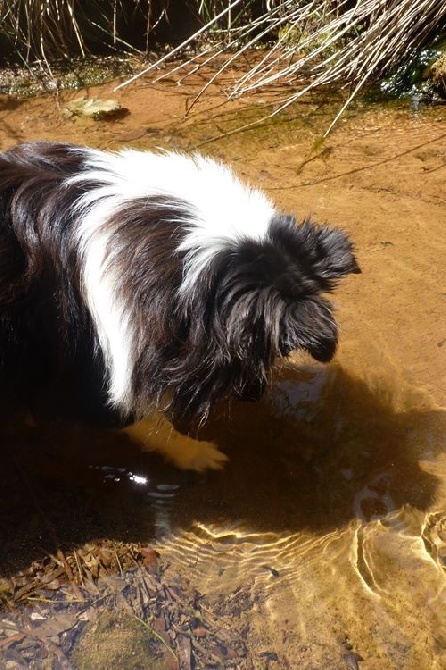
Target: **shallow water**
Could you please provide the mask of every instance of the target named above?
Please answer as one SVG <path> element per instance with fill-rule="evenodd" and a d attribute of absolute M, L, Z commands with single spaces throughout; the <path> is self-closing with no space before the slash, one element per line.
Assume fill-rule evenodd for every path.
<path fill-rule="evenodd" d="M 107 148 L 168 146 L 203 149 L 232 163 L 242 174 L 265 189 L 283 209 L 343 227 L 353 236 L 363 274 L 346 280 L 334 297 L 342 333 L 336 362 L 324 368 L 298 356 L 278 369 L 261 404 L 233 403 L 204 429 L 201 436 L 229 457 L 222 470 L 201 475 L 171 468 L 159 455 L 139 450 L 126 436 L 58 426 L 19 425 L 4 438 L 11 446 L 2 469 L 4 503 L 0 518 L 6 534 L 0 553 L 4 576 L 10 577 L 60 545 L 66 552 L 102 539 L 155 545 L 163 563 L 165 584 L 186 583 L 206 600 L 214 615 L 230 627 L 230 639 L 243 640 L 244 651 L 220 667 L 249 668 L 285 668 L 438 669 L 446 667 L 446 453 L 446 418 L 445 233 L 446 109 L 440 106 L 416 116 L 404 109 L 356 106 L 324 144 L 317 141 L 330 119 L 334 102 L 315 97 L 294 107 L 287 117 L 207 144 L 207 140 L 265 113 L 267 98 L 220 109 L 218 90 L 186 121 L 181 120 L 187 100 L 195 94 L 193 82 L 188 89 L 170 83 L 160 87 L 139 86 L 114 94 L 110 85 L 87 92 L 93 97 L 117 97 L 131 113 L 112 122 L 72 121 L 61 116 L 64 99 L 44 98 L 6 105 L 0 116 L 2 149 L 18 140 L 39 138 L 67 139 Z M 85 656 L 78 667 L 106 667 L 92 639 Z M 155 419 L 147 428 L 149 442 L 166 444 Z M 130 667 L 131 649 L 121 649 L 122 667 Z M 214 667 L 203 655 L 197 667 Z M 28 601 L 24 610 L 33 613 L 33 601 Z"/>

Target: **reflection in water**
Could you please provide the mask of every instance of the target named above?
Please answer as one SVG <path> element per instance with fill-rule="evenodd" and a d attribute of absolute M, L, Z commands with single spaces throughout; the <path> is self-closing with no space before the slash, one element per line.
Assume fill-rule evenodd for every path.
<path fill-rule="evenodd" d="M 360 667 L 333 663 L 340 653 L 340 638 L 371 668 L 438 668 L 446 666 L 445 593 L 445 560 L 446 458 L 443 445 L 445 413 L 434 407 L 428 398 L 399 382 L 393 387 L 379 378 L 369 381 L 350 375 L 341 366 L 301 366 L 279 368 L 263 402 L 254 404 L 232 403 L 229 416 L 216 416 L 199 436 L 229 458 L 222 471 L 201 474 L 170 468 L 158 454 L 140 450 L 123 434 L 86 433 L 78 429 L 62 432 L 56 427 L 29 428 L 22 434 L 10 433 L 20 459 L 7 476 L 12 493 L 2 521 L 15 523 L 14 538 L 0 549 L 3 563 L 10 571 L 52 542 L 38 516 L 43 509 L 63 546 L 72 547 L 98 537 L 144 542 L 158 541 L 158 550 L 167 563 L 165 579 L 191 581 L 199 592 L 215 598 L 217 612 L 225 597 L 232 603 L 243 594 L 249 614 L 248 647 L 274 650 L 276 657 L 293 659 L 293 667 Z M 145 427 L 146 442 L 154 435 L 154 452 L 169 449 L 170 440 L 159 441 L 159 421 Z M 175 433 L 174 451 L 192 441 Z M 27 463 L 23 488 L 23 462 Z M 201 443 L 194 444 L 196 458 Z"/>

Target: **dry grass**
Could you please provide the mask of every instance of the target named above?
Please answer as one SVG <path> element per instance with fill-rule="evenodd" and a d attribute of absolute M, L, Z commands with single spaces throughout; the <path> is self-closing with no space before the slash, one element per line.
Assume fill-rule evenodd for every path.
<path fill-rule="evenodd" d="M 156 73 L 156 82 L 175 73 L 182 83 L 189 76 L 210 66 L 215 65 L 215 74 L 209 78 L 193 103 L 217 80 L 236 63 L 244 62 L 245 56 L 262 46 L 262 55 L 255 57 L 253 66 L 245 66 L 226 92 L 228 99 L 237 98 L 254 91 L 279 84 L 286 90 L 271 115 L 277 114 L 309 91 L 323 85 L 341 85 L 346 91 L 345 102 L 327 132 L 329 132 L 349 103 L 368 82 L 381 76 L 403 62 L 431 37 L 434 30 L 444 24 L 446 19 L 446 0 L 301 0 L 270 1 L 270 9 L 253 21 L 235 23 L 228 20 L 244 6 L 243 0 L 232 0 L 220 14 L 213 17 L 197 32 L 172 51 L 123 84 L 124 86 L 142 75 Z M 189 57 L 178 65 L 166 66 L 173 57 L 184 54 L 188 46 L 198 40 L 204 45 L 193 57 Z M 269 42 L 270 48 L 264 49 L 265 42 Z M 221 65 L 221 56 L 228 54 Z"/>
<path fill-rule="evenodd" d="M 212 72 L 191 106 L 224 74 L 231 70 L 232 84 L 223 89 L 230 100 L 260 89 L 281 87 L 282 93 L 271 115 L 278 114 L 305 93 L 323 85 L 335 85 L 345 90 L 345 101 L 332 126 L 353 98 L 370 82 L 389 72 L 396 66 L 406 61 L 439 30 L 446 25 L 446 0 L 266 0 L 264 13 L 254 14 L 261 4 L 248 0 L 195 0 L 196 11 L 201 14 L 204 25 L 181 43 L 122 85 L 126 85 L 143 75 L 152 74 L 157 82 L 174 73 L 181 83 L 197 71 Z M 0 49 L 11 45 L 26 64 L 35 59 L 48 69 L 56 58 L 69 59 L 76 55 L 85 56 L 90 49 L 97 51 L 103 46 L 121 51 L 133 49 L 137 40 L 141 49 L 148 51 L 149 37 L 163 19 L 170 18 L 168 0 L 0 0 Z M 172 37 L 181 27 L 174 18 L 171 28 Z M 173 60 L 180 56 L 180 64 Z"/>
<path fill-rule="evenodd" d="M 133 22 L 137 22 L 140 44 L 146 39 L 146 48 L 149 35 L 165 15 L 167 2 L 157 2 L 158 14 L 153 11 L 152 0 L 0 0 L 0 38 L 5 50 L 13 51 L 25 63 L 35 60 L 41 60 L 47 66 L 56 59 L 69 59 L 79 55 L 84 57 L 93 46 L 96 52 L 104 48 L 129 49 L 134 48 L 125 38 L 127 26 Z"/>

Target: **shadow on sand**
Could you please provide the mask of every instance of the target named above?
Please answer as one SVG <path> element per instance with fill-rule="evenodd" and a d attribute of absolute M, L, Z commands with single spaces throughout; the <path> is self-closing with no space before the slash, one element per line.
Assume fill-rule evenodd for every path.
<path fill-rule="evenodd" d="M 438 480 L 420 465 L 444 449 L 442 438 L 446 428 L 446 413 L 429 405 L 420 393 L 393 388 L 379 379 L 366 383 L 338 366 L 279 369 L 267 395 L 261 403 L 232 403 L 223 416 L 210 420 L 201 437 L 212 441 L 230 458 L 221 471 L 202 474 L 178 470 L 166 464 L 161 456 L 142 452 L 121 433 L 55 424 L 31 426 L 19 422 L 3 432 L 0 468 L 0 486 L 2 490 L 0 564 L 2 574 L 14 572 L 60 547 L 66 550 L 103 537 L 115 541 L 149 543 L 173 529 L 186 529 L 193 522 L 228 524 L 240 523 L 258 533 L 307 530 L 320 533 L 339 527 L 355 517 L 365 520 L 381 517 L 407 504 L 425 511 L 435 498 Z"/>

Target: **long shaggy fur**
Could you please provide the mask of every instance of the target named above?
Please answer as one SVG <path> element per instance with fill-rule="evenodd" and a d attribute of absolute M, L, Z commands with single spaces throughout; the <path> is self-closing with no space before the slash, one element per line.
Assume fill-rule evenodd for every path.
<path fill-rule="evenodd" d="M 42 143 L 22 144 L 0 155 L 0 375 L 3 388 L 31 406 L 50 388 L 61 389 L 76 412 L 85 414 L 111 410 L 124 421 L 144 416 L 155 407 L 167 409 L 171 417 L 194 423 L 205 419 L 216 400 L 235 394 L 242 398 L 259 398 L 274 360 L 302 348 L 319 361 L 330 361 L 337 346 L 337 327 L 330 302 L 322 295 L 333 290 L 338 279 L 358 270 L 350 242 L 344 232 L 305 221 L 297 226 L 293 218 L 279 214 L 263 193 L 243 185 L 227 167 L 197 155 L 127 151 L 108 153 L 66 144 Z"/>

